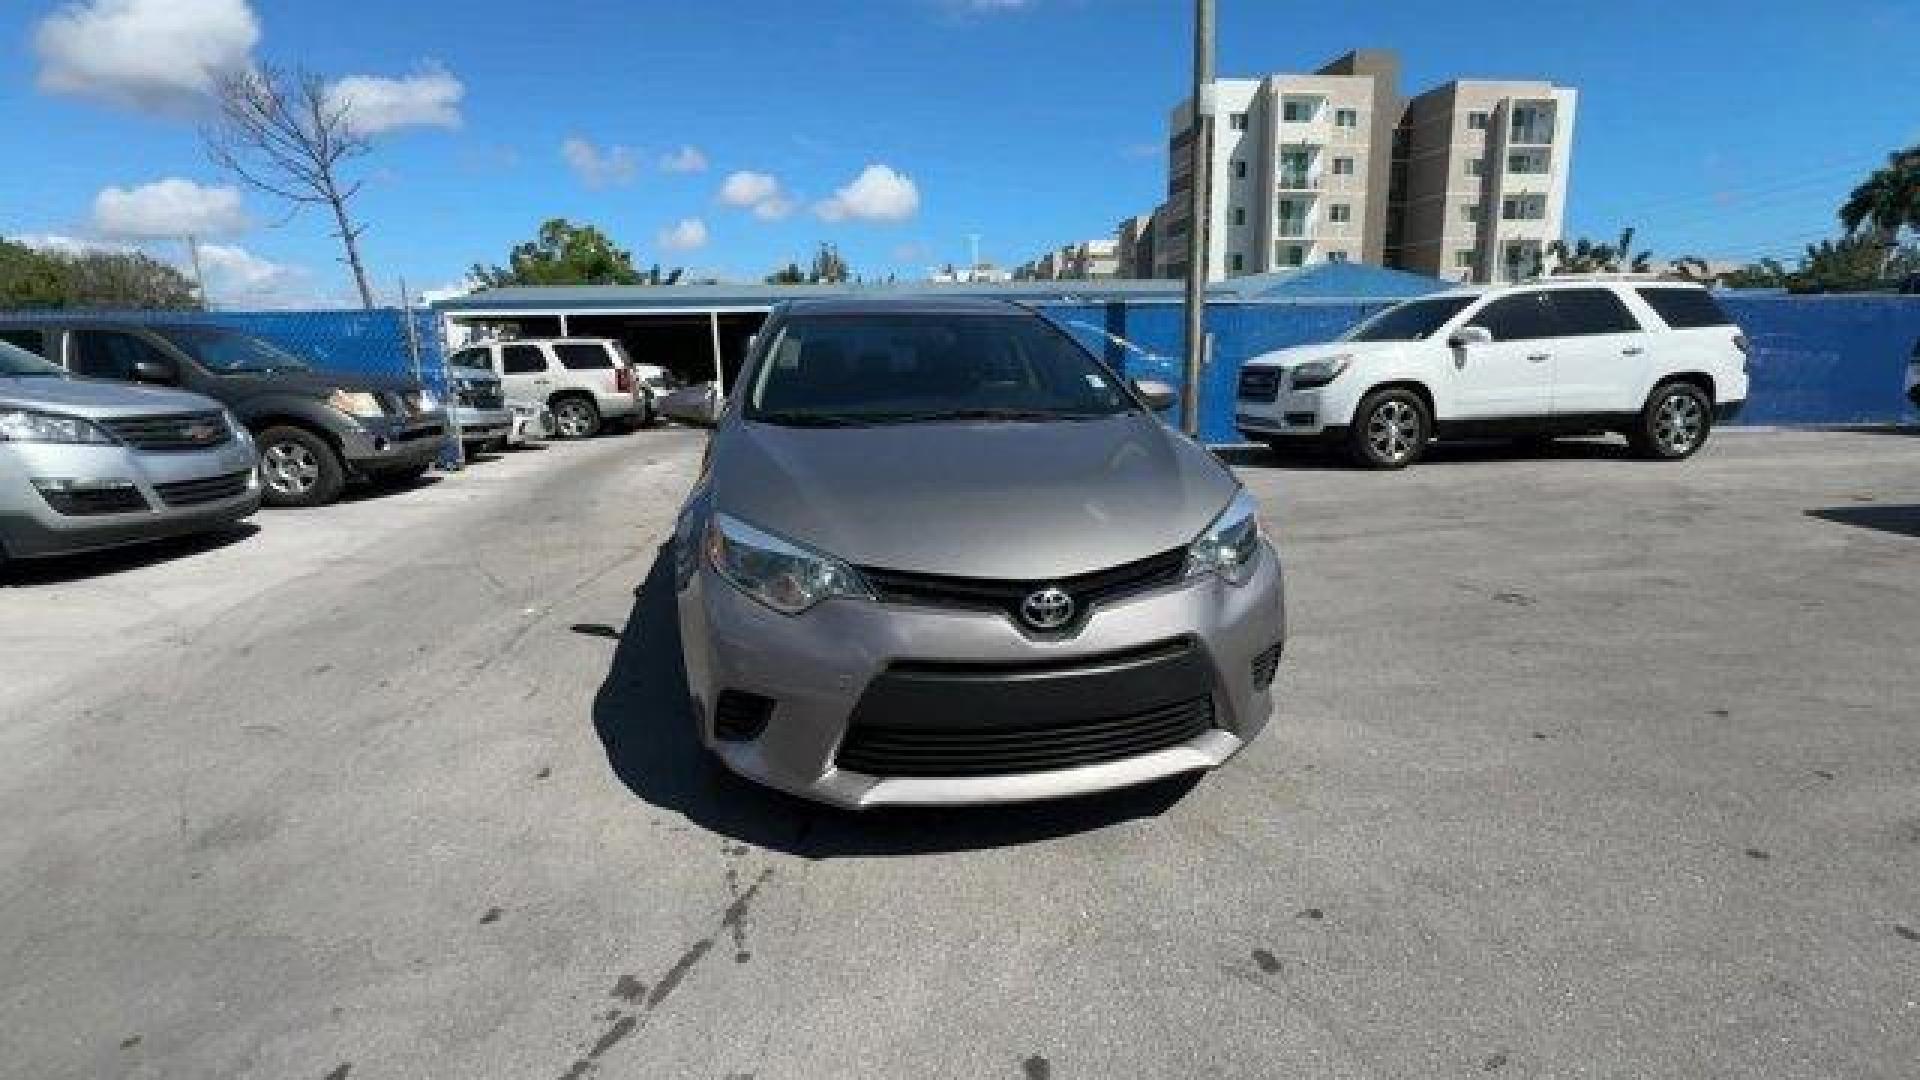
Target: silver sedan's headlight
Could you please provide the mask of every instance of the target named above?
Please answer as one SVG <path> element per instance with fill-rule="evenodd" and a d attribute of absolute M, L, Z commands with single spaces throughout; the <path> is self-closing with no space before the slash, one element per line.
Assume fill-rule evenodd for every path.
<path fill-rule="evenodd" d="M 9 409 L 0 411 L 0 441 L 90 445 L 115 445 L 115 441 L 100 428 L 86 419 L 53 413 Z"/>
<path fill-rule="evenodd" d="M 1187 569 L 1188 577 L 1213 573 L 1235 585 L 1244 584 L 1251 576 L 1259 553 L 1260 537 L 1256 503 L 1245 489 L 1241 489 L 1227 507 L 1189 547 Z"/>
<path fill-rule="evenodd" d="M 705 545 L 708 561 L 721 576 L 749 597 L 784 615 L 798 615 L 830 596 L 840 596 L 871 599 L 872 595 L 855 571 L 839 561 L 760 530 L 724 513 L 713 513 L 706 529 Z"/>

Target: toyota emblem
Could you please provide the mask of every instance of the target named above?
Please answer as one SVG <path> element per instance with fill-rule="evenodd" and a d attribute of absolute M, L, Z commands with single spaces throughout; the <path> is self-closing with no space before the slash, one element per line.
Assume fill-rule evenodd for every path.
<path fill-rule="evenodd" d="M 1075 612 L 1075 601 L 1067 592 L 1055 586 L 1048 586 L 1029 594 L 1022 602 L 1020 610 L 1023 620 L 1034 629 L 1047 631 L 1060 629 L 1071 621 Z"/>

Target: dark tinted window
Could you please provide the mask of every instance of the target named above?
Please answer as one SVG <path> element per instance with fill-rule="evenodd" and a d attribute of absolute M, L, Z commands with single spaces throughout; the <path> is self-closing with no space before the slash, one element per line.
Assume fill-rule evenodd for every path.
<path fill-rule="evenodd" d="M 491 365 L 487 348 L 469 348 L 457 351 L 448 357 L 448 363 L 452 366 L 470 369 L 490 369 Z"/>
<path fill-rule="evenodd" d="M 302 360 L 268 341 L 248 334 L 212 327 L 172 327 L 158 330 L 161 335 L 200 363 L 218 372 L 266 372 L 280 370 L 304 370 L 307 366 Z"/>
<path fill-rule="evenodd" d="M 1642 329 L 1618 295 L 1608 289 L 1568 289 L 1551 291 L 1546 295 L 1560 325 L 1560 333 L 1567 335 L 1590 335 L 1635 332 Z"/>
<path fill-rule="evenodd" d="M 45 336 L 41 331 L 28 329 L 0 329 L 0 341 L 44 358 L 47 353 Z"/>
<path fill-rule="evenodd" d="M 547 362 L 544 354 L 538 346 L 528 345 L 507 345 L 502 347 L 502 372 L 508 374 L 541 373 L 547 371 Z"/>
<path fill-rule="evenodd" d="M 969 418 L 1031 420 L 1107 415 L 1134 409 L 1134 403 L 1106 367 L 1038 315 L 961 312 L 798 316 L 786 324 L 754 373 L 748 417 L 766 422 L 799 424 L 829 421 L 903 422 Z"/>
<path fill-rule="evenodd" d="M 87 378 L 121 381 L 135 381 L 135 363 L 145 360 L 172 367 L 172 360 L 145 340 L 129 333 L 113 331 L 81 330 L 73 333 L 73 355 L 71 365 L 73 374 Z"/>
<path fill-rule="evenodd" d="M 1559 331 L 1558 324 L 1544 302 L 1542 292 L 1530 291 L 1505 296 L 1494 300 L 1469 320 L 1470 324 L 1485 327 L 1496 341 L 1514 341 L 1535 339 L 1555 336 Z"/>
<path fill-rule="evenodd" d="M 1705 289 L 1685 288 L 1639 288 L 1637 293 L 1661 318 L 1670 328 L 1681 329 L 1733 325 L 1732 321 L 1712 296 Z"/>
<path fill-rule="evenodd" d="M 65 377 L 64 370 L 34 354 L 10 344 L 5 340 L 0 340 L 0 378 Z"/>
<path fill-rule="evenodd" d="M 1387 309 L 1348 333 L 1348 341 L 1413 341 L 1426 339 L 1473 301 L 1474 296 L 1466 295 L 1406 302 Z"/>
<path fill-rule="evenodd" d="M 553 347 L 563 367 L 569 370 L 585 370 L 608 369 L 614 367 L 614 361 L 608 349 L 600 343 L 556 343 Z"/>

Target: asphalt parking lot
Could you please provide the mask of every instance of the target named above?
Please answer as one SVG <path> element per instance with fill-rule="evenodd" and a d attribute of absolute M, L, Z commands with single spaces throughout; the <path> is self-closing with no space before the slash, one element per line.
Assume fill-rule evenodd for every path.
<path fill-rule="evenodd" d="M 996 810 L 845 815 L 717 779 L 702 763 L 685 721 L 657 552 L 701 453 L 699 433 L 662 430 L 514 454 L 416 489 L 309 512 L 263 512 L 247 535 L 31 567 L 0 583 L 0 1018 L 6 1075 L 49 1077 L 520 1077 L 1275 1076 L 1912 1077 L 1920 1041 L 1920 438 L 1898 433 L 1723 433 L 1693 462 L 1651 466 L 1600 444 L 1565 444 L 1546 455 L 1453 448 L 1400 475 L 1235 454 L 1288 560 L 1292 629 L 1275 725 L 1228 767 L 1203 779 L 1084 801 Z"/>

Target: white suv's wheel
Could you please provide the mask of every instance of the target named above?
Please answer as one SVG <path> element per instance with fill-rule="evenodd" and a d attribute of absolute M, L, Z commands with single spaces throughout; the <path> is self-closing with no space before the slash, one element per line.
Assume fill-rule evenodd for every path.
<path fill-rule="evenodd" d="M 558 437 L 565 440 L 574 440 L 587 438 L 599 433 L 601 426 L 601 416 L 595 403 L 589 398 L 570 394 L 556 399 L 551 406 Z"/>
<path fill-rule="evenodd" d="M 1691 456 L 1706 442 L 1712 426 L 1712 403 L 1704 391 L 1691 383 L 1672 382 L 1659 385 L 1651 394 L 1635 431 L 1630 433 L 1630 440 L 1635 450 L 1643 456 L 1658 460 L 1681 460 Z"/>
<path fill-rule="evenodd" d="M 1367 395 L 1357 408 L 1348 436 L 1350 454 L 1357 464 L 1376 469 L 1399 469 L 1419 460 L 1431 435 L 1432 425 L 1424 401 L 1412 391 L 1400 388 L 1389 388 Z"/>

